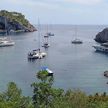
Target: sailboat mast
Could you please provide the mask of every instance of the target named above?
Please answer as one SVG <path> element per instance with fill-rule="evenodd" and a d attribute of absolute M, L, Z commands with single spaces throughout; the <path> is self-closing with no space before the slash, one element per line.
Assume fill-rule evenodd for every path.
<path fill-rule="evenodd" d="M 77 39 L 77 26 L 76 24 L 75 31 L 75 35 Z"/>
<path fill-rule="evenodd" d="M 47 25 L 47 36 L 48 34 L 48 23 Z"/>
<path fill-rule="evenodd" d="M 40 22 L 38 18 L 38 37 L 39 41 L 38 39 L 39 45 L 38 43 L 39 47 L 38 45 L 39 51 L 40 53 Z"/>
<path fill-rule="evenodd" d="M 5 23 L 4 21 L 5 25 L 5 33 L 6 31 L 5 35 L 7 36 L 7 25 L 6 16 L 5 18 Z"/>

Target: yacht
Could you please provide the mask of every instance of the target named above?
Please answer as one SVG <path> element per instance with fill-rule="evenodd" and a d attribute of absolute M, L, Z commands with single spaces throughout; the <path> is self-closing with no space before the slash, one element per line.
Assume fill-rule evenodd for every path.
<path fill-rule="evenodd" d="M 12 46 L 16 43 L 15 42 L 6 38 L 0 38 L 0 47 Z"/>
<path fill-rule="evenodd" d="M 12 40 L 11 40 L 10 36 L 9 39 L 6 37 L 2 37 L 1 39 L 0 37 L 0 47 L 3 47 L 12 46 L 16 43 Z M 7 36 L 7 21 L 5 17 L 5 35 Z"/>
<path fill-rule="evenodd" d="M 108 42 L 106 43 L 102 43 L 101 45 L 97 45 L 93 46 L 96 50 L 97 51 L 108 53 Z"/>
<path fill-rule="evenodd" d="M 28 53 L 28 59 L 41 59 L 45 57 L 46 55 L 46 53 L 45 52 L 41 52 L 40 49 L 36 49 L 38 50 L 34 50 Z"/>
<path fill-rule="evenodd" d="M 40 49 L 40 31 L 39 20 L 38 23 L 38 31 L 39 43 L 38 42 L 39 46 L 38 49 L 30 51 L 28 54 L 28 59 L 41 59 L 45 57 L 47 55 L 46 52 L 42 52 Z"/>
<path fill-rule="evenodd" d="M 83 43 L 80 39 L 76 39 L 72 41 L 72 44 L 82 44 Z"/>
<path fill-rule="evenodd" d="M 83 42 L 83 41 L 77 38 L 77 25 L 75 28 L 75 36 L 76 38 L 70 42 L 73 44 L 82 44 Z"/>

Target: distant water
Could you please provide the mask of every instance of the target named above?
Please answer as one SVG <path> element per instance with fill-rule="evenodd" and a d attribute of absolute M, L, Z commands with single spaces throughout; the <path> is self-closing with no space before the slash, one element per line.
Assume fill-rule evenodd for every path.
<path fill-rule="evenodd" d="M 80 89 L 88 93 L 103 92 L 108 91 L 108 84 L 107 86 L 108 79 L 103 76 L 103 72 L 108 69 L 108 55 L 106 54 L 107 55 L 100 53 L 95 52 L 95 50 L 92 46 L 96 44 L 98 44 L 93 40 L 95 37 L 95 35 L 107 26 L 101 25 L 95 26 L 97 25 L 76 25 L 78 26 L 72 25 L 50 25 L 48 30 L 55 34 L 55 36 L 50 38 L 49 42 L 51 46 L 47 51 L 46 49 L 47 55 L 45 59 L 33 61 L 28 61 L 27 57 L 27 53 L 33 49 L 39 48 L 38 47 L 38 34 L 37 32 L 21 34 L 17 35 L 12 35 L 11 38 L 16 42 L 15 46 L 9 47 L 0 48 L 0 90 L 5 90 L 8 82 L 12 81 L 16 82 L 21 89 L 22 89 L 24 94 L 27 95 L 31 95 L 32 93 L 32 89 L 30 86 L 34 80 L 35 81 L 37 80 L 35 79 L 36 73 L 40 68 L 42 66 L 48 66 L 54 73 L 55 83 L 54 81 L 54 86 L 59 88 L 68 89 Z M 83 40 L 83 44 L 79 45 L 75 45 L 71 44 L 71 40 L 74 40 L 75 38 L 79 38 Z M 41 46 L 43 41 L 43 36 L 47 30 L 47 26 L 43 25 L 42 27 L 41 25 Z M 77 27 L 77 36 L 75 36 L 75 30 Z M 42 50 L 44 51 L 43 47 Z"/>

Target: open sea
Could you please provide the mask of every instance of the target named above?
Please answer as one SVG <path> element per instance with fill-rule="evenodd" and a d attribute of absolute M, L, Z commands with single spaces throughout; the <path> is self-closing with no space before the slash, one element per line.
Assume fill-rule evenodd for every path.
<path fill-rule="evenodd" d="M 58 88 L 62 88 L 66 90 L 69 89 L 79 89 L 89 94 L 100 92 L 98 93 L 107 92 L 108 90 L 108 83 L 107 85 L 108 79 L 103 76 L 103 72 L 108 69 L 108 55 L 106 54 L 95 52 L 95 50 L 92 46 L 97 44 L 94 40 L 96 34 L 104 29 L 108 25 L 76 25 L 78 26 L 72 25 L 49 25 L 49 31 L 55 34 L 56 35 L 49 38 L 50 47 L 46 50 L 43 48 L 40 49 L 47 52 L 47 56 L 44 59 L 32 61 L 28 61 L 27 56 L 28 52 L 34 49 L 37 49 L 38 47 L 39 40 L 38 36 L 38 32 L 24 33 L 23 34 L 11 35 L 11 38 L 15 41 L 16 45 L 9 47 L 4 47 L 0 48 L 0 91 L 6 90 L 6 89 L 8 82 L 13 81 L 18 85 L 18 87 L 22 89 L 24 95 L 28 96 L 32 95 L 32 89 L 30 85 L 35 81 L 37 80 L 36 78 L 36 74 L 42 66 L 46 66 L 54 72 L 54 86 Z M 41 26 L 41 46 L 43 43 L 43 37 L 47 31 L 47 27 L 48 26 L 45 25 Z M 77 45 L 71 44 L 71 41 L 75 39 L 76 38 L 80 38 L 83 42 L 83 44 Z M 77 26 L 77 35 L 75 35 L 75 29 Z"/>

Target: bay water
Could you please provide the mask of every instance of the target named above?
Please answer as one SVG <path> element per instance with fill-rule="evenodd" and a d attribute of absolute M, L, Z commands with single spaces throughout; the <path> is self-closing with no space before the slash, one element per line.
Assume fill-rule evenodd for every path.
<path fill-rule="evenodd" d="M 24 95 L 32 95 L 32 89 L 30 85 L 35 81 L 37 81 L 36 76 L 36 74 L 42 66 L 46 66 L 54 72 L 54 86 L 58 88 L 62 88 L 66 90 L 69 89 L 79 89 L 89 94 L 95 93 L 97 92 L 101 93 L 106 92 L 108 91 L 108 84 L 107 86 L 108 79 L 103 76 L 103 72 L 108 69 L 108 54 L 99 53 L 95 51 L 95 50 L 92 46 L 97 44 L 94 40 L 96 34 L 104 29 L 108 25 L 50 25 L 48 29 L 48 31 L 53 33 L 56 35 L 49 38 L 50 47 L 49 48 L 45 50 L 45 49 L 41 47 L 41 50 L 46 52 L 48 54 L 47 55 L 44 59 L 31 61 L 28 60 L 27 57 L 28 52 L 34 49 L 37 49 L 39 45 L 39 41 L 38 32 L 25 33 L 16 35 L 10 35 L 11 38 L 15 41 L 15 45 L 10 47 L 1 47 L 0 50 L 0 89 L 1 91 L 6 90 L 6 89 L 8 82 L 13 81 L 18 85 L 18 87 L 22 89 Z M 41 28 L 41 37 L 40 35 L 41 41 L 40 43 L 42 47 L 42 45 L 44 41 L 43 37 L 47 31 L 47 25 L 42 25 Z M 80 38 L 83 42 L 83 44 L 77 45 L 71 43 L 71 41 L 75 39 L 76 38 Z"/>

